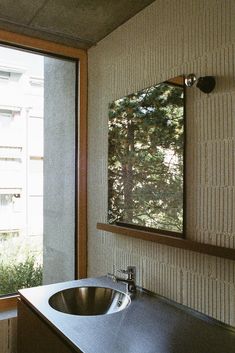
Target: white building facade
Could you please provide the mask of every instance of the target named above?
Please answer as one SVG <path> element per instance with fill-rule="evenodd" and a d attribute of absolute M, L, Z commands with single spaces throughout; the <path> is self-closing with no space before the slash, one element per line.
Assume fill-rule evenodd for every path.
<path fill-rule="evenodd" d="M 43 56 L 31 54 L 21 51 L 0 47 L 0 240 L 5 240 L 13 238 L 20 238 L 20 242 L 24 241 L 35 245 L 35 249 L 39 250 L 42 245 L 43 223 L 43 113 L 44 85 L 43 72 L 44 60 Z"/>

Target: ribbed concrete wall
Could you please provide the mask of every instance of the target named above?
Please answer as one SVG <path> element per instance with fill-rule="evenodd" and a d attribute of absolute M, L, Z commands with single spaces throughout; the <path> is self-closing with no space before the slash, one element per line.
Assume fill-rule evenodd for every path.
<path fill-rule="evenodd" d="M 235 326 L 235 262 L 214 257 L 103 232 L 96 230 L 96 222 L 106 222 L 107 214 L 107 159 L 108 103 L 129 93 L 178 75 L 194 72 L 197 76 L 215 75 L 217 83 L 216 89 L 209 97 L 195 88 L 187 89 L 187 215 L 187 238 L 201 242 L 235 248 L 235 109 L 235 0 L 158 0 L 89 50 L 89 193 L 88 199 L 89 211 L 88 219 L 89 225 L 88 253 L 89 276 L 96 276 L 112 271 L 113 263 L 118 268 L 123 268 L 130 264 L 138 266 L 138 284 L 158 293 L 229 324 Z"/>

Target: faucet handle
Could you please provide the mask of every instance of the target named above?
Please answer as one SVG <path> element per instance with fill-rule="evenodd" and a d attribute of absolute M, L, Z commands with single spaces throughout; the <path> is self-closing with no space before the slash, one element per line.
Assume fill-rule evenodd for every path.
<path fill-rule="evenodd" d="M 124 274 L 128 274 L 128 270 L 121 269 L 117 269 L 117 272 Z"/>
<path fill-rule="evenodd" d="M 128 266 L 126 270 L 120 269 L 117 270 L 117 272 L 119 272 L 123 274 L 127 274 L 128 275 L 128 279 L 130 279 L 135 280 L 136 278 L 136 267 L 134 266 Z"/>

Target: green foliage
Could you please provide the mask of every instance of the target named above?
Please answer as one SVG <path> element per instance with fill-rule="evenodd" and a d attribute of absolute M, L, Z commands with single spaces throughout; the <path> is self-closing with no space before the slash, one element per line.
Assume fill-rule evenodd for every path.
<path fill-rule="evenodd" d="M 178 231 L 182 231 L 183 193 L 183 153 L 184 135 L 183 112 L 183 87 L 174 86 L 167 83 L 163 83 L 138 92 L 113 102 L 110 106 L 109 115 L 109 209 L 109 219 L 110 223 L 119 222 L 130 223 L 154 228 Z"/>
<path fill-rule="evenodd" d="M 42 283 L 42 266 L 36 263 L 34 256 L 29 256 L 23 261 L 18 263 L 10 262 L 6 263 L 0 262 L 0 295 L 4 295 L 12 293 L 17 293 L 18 289 L 31 287 L 41 285 Z"/>

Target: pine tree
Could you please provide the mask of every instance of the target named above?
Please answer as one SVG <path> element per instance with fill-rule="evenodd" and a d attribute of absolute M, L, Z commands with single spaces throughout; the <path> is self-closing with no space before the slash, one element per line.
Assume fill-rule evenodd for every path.
<path fill-rule="evenodd" d="M 163 83 L 119 99 L 109 105 L 109 149 L 108 172 L 109 182 L 108 186 L 109 202 L 108 206 L 109 212 L 108 217 L 110 223 L 122 222 L 155 228 L 176 231 L 182 231 L 183 198 L 183 160 L 184 138 L 184 126 L 183 109 L 184 105 L 183 92 L 183 87 L 177 86 L 167 83 Z"/>

